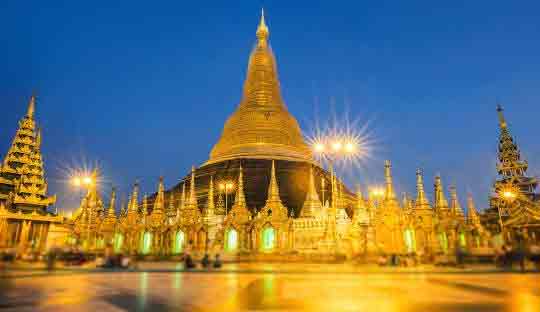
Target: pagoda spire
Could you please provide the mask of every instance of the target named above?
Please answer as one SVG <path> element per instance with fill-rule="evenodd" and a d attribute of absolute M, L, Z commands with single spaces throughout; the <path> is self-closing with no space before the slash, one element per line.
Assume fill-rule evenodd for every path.
<path fill-rule="evenodd" d="M 271 172 L 270 185 L 269 183 L 267 203 L 269 201 L 273 201 L 277 202 L 277 201 L 281 202 L 281 200 L 279 194 L 279 190 L 276 177 L 275 170 L 275 162 L 276 161 L 272 160 Z"/>
<path fill-rule="evenodd" d="M 186 186 L 184 181 L 182 184 L 182 191 L 180 199 L 180 209 L 184 209 L 185 208 L 186 200 Z"/>
<path fill-rule="evenodd" d="M 423 209 L 430 208 L 429 205 L 424 189 L 424 186 L 422 173 L 421 169 L 417 169 L 416 175 L 417 177 L 417 184 L 416 182 L 417 189 L 416 208 L 419 209 Z"/>
<path fill-rule="evenodd" d="M 246 207 L 246 201 L 244 192 L 243 173 L 243 169 L 241 164 L 240 163 L 239 171 L 238 184 L 238 188 L 235 197 L 234 206 L 239 206 Z"/>
<path fill-rule="evenodd" d="M 396 200 L 396 196 L 393 185 L 393 180 L 391 172 L 391 164 L 389 160 L 385 160 L 385 184 L 386 188 L 385 193 L 385 200 L 388 202 L 395 202 Z"/>
<path fill-rule="evenodd" d="M 164 183 L 162 175 L 159 179 L 158 189 L 154 202 L 154 204 L 151 216 L 152 220 L 152 224 L 155 226 L 160 226 L 163 222 L 163 221 L 165 214 L 165 202 Z"/>
<path fill-rule="evenodd" d="M 171 218 L 175 217 L 178 212 L 176 209 L 175 204 L 175 200 L 174 189 L 171 189 L 169 196 L 169 200 L 168 211 L 167 213 L 170 218 Z"/>
<path fill-rule="evenodd" d="M 159 179 L 158 189 L 156 197 L 154 203 L 152 214 L 157 213 L 162 213 L 164 209 L 165 196 L 164 193 L 164 181 L 162 175 Z"/>
<path fill-rule="evenodd" d="M 262 208 L 261 213 L 264 216 L 269 216 L 274 219 L 284 219 L 288 218 L 288 210 L 283 204 L 280 198 L 278 185 L 277 181 L 275 165 L 275 161 L 273 159 L 272 161 L 270 179 L 267 198 L 265 206 Z"/>
<path fill-rule="evenodd" d="M 224 160 L 241 157 L 246 158 L 272 159 L 277 155 L 283 159 L 307 161 L 311 163 L 313 154 L 311 148 L 306 144 L 297 120 L 289 113 L 281 94 L 276 60 L 269 43 L 269 31 L 266 21 L 266 16 L 262 14 L 256 32 L 257 42 L 250 55 L 240 103 L 234 113 L 230 116 L 225 124 L 220 138 L 210 153 L 210 158 L 207 163 L 214 163 Z"/>
<path fill-rule="evenodd" d="M 450 208 L 453 214 L 461 218 L 465 217 L 464 216 L 464 212 L 459 202 L 459 201 L 457 193 L 457 189 L 455 185 L 451 185 L 449 189 L 450 191 L 451 201 Z"/>
<path fill-rule="evenodd" d="M 139 183 L 137 182 L 135 182 L 130 200 L 129 199 L 128 210 L 128 215 L 137 214 L 138 212 L 138 207 L 139 187 Z"/>
<path fill-rule="evenodd" d="M 528 169 L 528 163 L 521 159 L 521 155 L 518 147 L 511 135 L 505 118 L 503 114 L 503 108 L 499 103 L 497 106 L 497 110 L 499 121 L 500 135 L 498 149 L 498 157 L 497 170 L 500 177 L 495 186 L 496 190 L 505 180 L 513 179 L 523 193 L 533 199 L 537 183 L 536 179 L 525 176 Z"/>
<path fill-rule="evenodd" d="M 116 210 L 115 204 L 116 206 L 116 189 L 114 186 L 112 189 L 110 201 L 107 217 L 115 217 L 116 215 L 115 208 Z"/>
<path fill-rule="evenodd" d="M 267 42 L 269 35 L 269 30 L 265 22 L 264 8 L 261 11 L 261 16 L 259 24 L 257 30 L 256 34 L 258 39 L 258 46 L 261 47 L 265 48 L 267 46 Z"/>
<path fill-rule="evenodd" d="M 142 206 L 142 213 L 143 217 L 146 217 L 148 214 L 148 198 L 146 194 L 143 195 Z"/>
<path fill-rule="evenodd" d="M 468 222 L 472 224 L 477 225 L 481 224 L 480 221 L 475 205 L 472 194 L 468 192 L 467 197 L 467 216 Z"/>
<path fill-rule="evenodd" d="M 56 196 L 47 197 L 47 191 L 48 187 L 45 177 L 41 152 L 41 134 L 34 121 L 35 107 L 35 97 L 32 96 L 29 102 L 27 112 L 23 118 L 19 121 L 19 126 L 13 138 L 12 143 L 0 167 L 0 198 L 6 199 L 9 198 L 8 202 L 9 209 L 28 208 L 36 212 L 45 213 L 48 206 L 52 204 L 56 201 Z"/>
<path fill-rule="evenodd" d="M 435 183 L 434 187 L 435 195 L 435 201 L 434 206 L 437 212 L 446 212 L 449 208 L 448 202 L 445 196 L 441 178 L 438 174 L 435 178 Z"/>
<path fill-rule="evenodd" d="M 497 104 L 497 110 L 499 121 L 499 126 L 501 130 L 506 129 L 507 129 L 507 125 L 503 112 L 504 111 L 501 105 L 499 104 Z"/>
<path fill-rule="evenodd" d="M 163 212 L 163 210 L 165 207 L 165 187 L 163 183 L 163 177 L 159 177 L 158 191 L 156 197 L 154 204 L 154 209 L 152 213 L 159 211 Z"/>
<path fill-rule="evenodd" d="M 301 217 L 312 217 L 319 216 L 322 211 L 322 205 L 319 199 L 316 189 L 314 179 L 313 166 L 310 166 L 310 172 L 308 190 L 301 212 Z"/>
<path fill-rule="evenodd" d="M 369 223 L 369 217 L 368 208 L 361 189 L 359 185 L 357 186 L 356 197 L 356 203 L 353 216 L 353 220 L 354 224 L 362 223 L 365 224 Z"/>
<path fill-rule="evenodd" d="M 209 217 L 214 215 L 215 213 L 214 193 L 214 187 L 213 176 L 211 176 L 210 179 L 208 194 L 207 207 L 206 212 L 206 216 Z"/>
<path fill-rule="evenodd" d="M 198 207 L 198 203 L 196 194 L 195 181 L 195 166 L 192 166 L 192 170 L 190 186 L 189 200 L 188 198 L 189 205 L 193 206 L 196 208 Z"/>
<path fill-rule="evenodd" d="M 33 119 L 34 118 L 35 108 L 35 102 L 36 98 L 35 95 L 32 95 L 30 98 L 27 110 L 26 118 L 27 116 L 29 119 Z"/>
<path fill-rule="evenodd" d="M 244 192 L 243 171 L 242 165 L 240 163 L 238 181 L 238 186 L 235 197 L 234 203 L 232 207 L 227 214 L 227 218 L 231 217 L 234 221 L 241 223 L 246 223 L 251 219 L 251 215 L 248 209 L 246 201 Z"/>

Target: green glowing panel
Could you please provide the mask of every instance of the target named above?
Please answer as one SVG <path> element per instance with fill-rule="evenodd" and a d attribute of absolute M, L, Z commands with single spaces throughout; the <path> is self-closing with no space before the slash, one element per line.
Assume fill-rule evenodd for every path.
<path fill-rule="evenodd" d="M 184 249 L 185 239 L 185 235 L 183 231 L 178 231 L 176 234 L 175 238 L 174 253 L 178 254 L 182 252 Z"/>
<path fill-rule="evenodd" d="M 266 251 L 270 251 L 274 249 L 275 247 L 275 231 L 272 227 L 268 227 L 263 230 L 262 237 L 262 249 Z"/>
<path fill-rule="evenodd" d="M 227 233 L 226 246 L 226 250 L 230 252 L 235 251 L 237 250 L 238 246 L 238 232 L 234 229 L 230 229 Z"/>
<path fill-rule="evenodd" d="M 99 238 L 97 241 L 97 248 L 99 248 L 99 249 L 103 248 L 105 244 L 104 245 L 104 240 L 103 238 Z"/>
<path fill-rule="evenodd" d="M 150 253 L 152 241 L 152 234 L 149 232 L 145 232 L 143 236 L 142 254 L 144 254 L 145 255 Z"/>
<path fill-rule="evenodd" d="M 114 249 L 117 253 L 121 252 L 123 244 L 124 237 L 123 236 L 121 233 L 117 233 L 115 234 L 114 243 Z"/>
<path fill-rule="evenodd" d="M 404 233 L 404 238 L 408 254 L 416 251 L 416 247 L 414 233 L 412 229 L 406 229 Z"/>
<path fill-rule="evenodd" d="M 466 247 L 466 242 L 465 233 L 461 232 L 460 234 L 459 232 L 459 242 L 461 247 Z"/>

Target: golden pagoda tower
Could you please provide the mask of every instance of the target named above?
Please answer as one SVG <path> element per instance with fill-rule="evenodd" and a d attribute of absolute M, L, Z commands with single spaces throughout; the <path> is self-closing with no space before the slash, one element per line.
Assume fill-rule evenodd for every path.
<path fill-rule="evenodd" d="M 434 194 L 435 192 L 434 204 L 435 212 L 442 217 L 447 216 L 445 215 L 449 213 L 449 207 L 448 202 L 445 196 L 441 178 L 439 174 L 435 177 Z"/>
<path fill-rule="evenodd" d="M 152 210 L 151 217 L 150 215 L 152 226 L 156 227 L 160 227 L 163 223 L 165 219 L 165 213 L 164 209 L 165 203 L 164 186 L 163 177 L 159 177 L 158 191 L 156 197 L 154 201 L 154 205 Z"/>
<path fill-rule="evenodd" d="M 416 242 L 416 250 L 426 253 L 431 253 L 439 247 L 439 246 L 433 238 L 434 224 L 434 214 L 425 193 L 422 171 L 419 168 L 416 173 L 417 179 L 417 197 L 415 203 L 415 208 L 414 235 Z"/>
<path fill-rule="evenodd" d="M 257 43 L 249 59 L 246 79 L 244 85 L 242 98 L 237 109 L 229 118 L 225 124 L 221 137 L 210 153 L 210 158 L 207 163 L 212 163 L 240 157 L 245 158 L 281 159 L 305 161 L 312 162 L 312 154 L 310 149 L 304 141 L 300 128 L 295 118 L 289 113 L 281 96 L 280 88 L 275 58 L 268 42 L 270 32 L 265 22 L 264 12 L 256 32 Z"/>
<path fill-rule="evenodd" d="M 116 188 L 113 187 L 111 194 L 109 206 L 106 214 L 103 220 L 99 226 L 99 238 L 102 246 L 98 247 L 104 247 L 107 245 L 114 243 L 114 237 L 117 221 L 116 213 L 115 209 L 116 201 Z"/>
<path fill-rule="evenodd" d="M 385 191 L 384 198 L 380 204 L 375 214 L 374 223 L 376 238 L 376 244 L 381 251 L 385 253 L 400 253 L 402 248 L 401 219 L 401 210 L 394 190 L 393 181 L 391 170 L 391 164 L 389 160 L 386 160 L 384 165 L 385 187 Z"/>
<path fill-rule="evenodd" d="M 275 162 L 272 160 L 270 183 L 268 189 L 268 197 L 265 205 L 261 211 L 262 216 L 267 217 L 271 217 L 272 220 L 282 221 L 288 218 L 288 213 L 287 209 L 283 204 L 280 198 L 278 185 L 275 170 Z"/>
<path fill-rule="evenodd" d="M 314 175 L 312 166 L 310 166 L 309 186 L 305 201 L 303 206 L 301 212 L 300 216 L 304 218 L 312 218 L 316 216 L 321 216 L 322 212 L 322 205 L 315 187 Z"/>
<path fill-rule="evenodd" d="M 45 177 L 41 152 L 41 142 L 42 138 L 41 131 L 37 129 L 34 117 L 36 96 L 31 96 L 26 115 L 20 120 L 19 125 L 10 147 L 0 167 L 0 202 L 3 202 L 8 210 L 13 211 L 30 212 L 34 211 L 42 215 L 47 213 L 47 207 L 55 203 L 56 196 L 47 197 L 47 184 Z"/>

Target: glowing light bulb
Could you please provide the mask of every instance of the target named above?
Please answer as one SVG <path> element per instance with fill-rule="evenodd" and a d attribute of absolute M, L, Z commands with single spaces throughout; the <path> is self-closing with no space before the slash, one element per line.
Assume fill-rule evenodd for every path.
<path fill-rule="evenodd" d="M 355 151 L 355 145 L 351 142 L 347 142 L 345 146 L 345 150 L 346 152 L 351 153 Z"/>
<path fill-rule="evenodd" d="M 83 183 L 83 184 L 87 185 L 91 185 L 93 181 L 92 180 L 90 177 L 84 177 L 82 181 Z"/>
<path fill-rule="evenodd" d="M 325 148 L 325 145 L 321 143 L 316 143 L 314 146 L 315 151 L 320 153 L 324 152 Z"/>
<path fill-rule="evenodd" d="M 342 148 L 342 143 L 338 141 L 336 143 L 335 141 L 332 145 L 333 150 L 337 152 L 341 150 Z"/>
<path fill-rule="evenodd" d="M 72 184 L 75 186 L 77 186 L 77 187 L 81 185 L 81 179 L 78 177 L 74 177 L 72 180 Z"/>

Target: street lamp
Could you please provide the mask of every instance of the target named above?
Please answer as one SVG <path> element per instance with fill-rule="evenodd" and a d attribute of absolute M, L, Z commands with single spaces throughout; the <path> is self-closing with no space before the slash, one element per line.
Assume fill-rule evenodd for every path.
<path fill-rule="evenodd" d="M 219 184 L 220 193 L 221 192 L 225 194 L 225 215 L 227 214 L 228 210 L 228 193 L 232 192 L 234 188 L 234 183 L 231 181 L 224 181 Z"/>
<path fill-rule="evenodd" d="M 331 137 L 327 138 L 324 138 L 317 141 L 313 144 L 313 151 L 323 159 L 327 160 L 331 171 L 333 172 L 333 162 L 338 159 L 341 159 L 353 156 L 357 149 L 355 140 L 353 138 L 345 137 Z M 327 227 L 323 241 L 330 247 L 334 248 L 336 244 L 336 208 L 337 199 L 334 191 L 336 187 L 333 176 L 331 180 L 332 198 L 332 206 L 331 204 Z M 323 184 L 323 205 L 324 203 L 324 182 Z"/>

